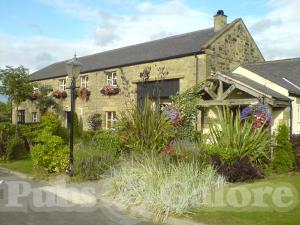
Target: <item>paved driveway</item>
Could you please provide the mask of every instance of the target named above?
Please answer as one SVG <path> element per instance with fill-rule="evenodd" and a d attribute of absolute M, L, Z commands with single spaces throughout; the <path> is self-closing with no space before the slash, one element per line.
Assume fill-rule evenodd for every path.
<path fill-rule="evenodd" d="M 53 191 L 47 192 L 47 184 L 21 179 L 13 175 L 7 173 L 0 169 L 0 225 L 149 225 L 153 223 L 139 219 L 133 218 L 111 207 L 107 207 L 98 201 L 92 206 L 80 207 L 77 205 L 70 202 L 68 198 L 64 198 L 64 195 L 70 195 L 70 192 L 63 194 L 61 193 L 57 194 Z M 83 198 L 84 201 L 89 198 Z"/>

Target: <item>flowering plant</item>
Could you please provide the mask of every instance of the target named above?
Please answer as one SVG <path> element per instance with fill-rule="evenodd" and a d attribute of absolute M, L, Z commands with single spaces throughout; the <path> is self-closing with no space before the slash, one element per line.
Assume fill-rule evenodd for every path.
<path fill-rule="evenodd" d="M 63 98 L 63 99 L 67 97 L 67 93 L 64 91 L 58 90 L 56 90 L 52 92 L 52 96 L 58 99 Z"/>
<path fill-rule="evenodd" d="M 95 130 L 99 129 L 101 127 L 102 123 L 102 119 L 101 114 L 97 113 L 96 114 L 90 115 L 88 118 L 88 122 L 90 129 Z"/>
<path fill-rule="evenodd" d="M 84 100 L 88 101 L 91 94 L 91 92 L 86 88 L 80 88 L 78 92 L 78 93 L 82 100 Z"/>
<path fill-rule="evenodd" d="M 38 93 L 35 91 L 33 91 L 30 97 L 31 100 L 36 100 L 38 97 Z"/>
<path fill-rule="evenodd" d="M 114 95 L 119 93 L 120 92 L 120 88 L 117 86 L 109 85 L 107 85 L 103 87 L 100 91 L 101 94 L 106 95 Z"/>
<path fill-rule="evenodd" d="M 249 118 L 254 120 L 253 125 L 254 128 L 259 128 L 265 126 L 267 127 L 270 126 L 272 119 L 272 117 L 268 111 L 267 107 L 264 105 L 256 105 L 254 106 L 250 106 L 243 109 L 241 114 L 242 118 L 242 120 L 247 120 L 245 119 Z"/>
<path fill-rule="evenodd" d="M 179 110 L 176 108 L 172 106 L 166 106 L 163 110 L 168 117 L 170 121 L 171 124 L 177 127 L 181 126 L 182 120 L 182 116 L 180 110 Z"/>

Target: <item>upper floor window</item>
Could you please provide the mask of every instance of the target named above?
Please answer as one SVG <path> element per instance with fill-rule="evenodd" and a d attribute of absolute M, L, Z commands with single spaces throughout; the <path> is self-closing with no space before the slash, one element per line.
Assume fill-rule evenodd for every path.
<path fill-rule="evenodd" d="M 18 110 L 17 113 L 17 123 L 25 123 L 25 110 Z"/>
<path fill-rule="evenodd" d="M 38 116 L 37 112 L 32 112 L 32 122 L 34 123 L 38 122 Z"/>
<path fill-rule="evenodd" d="M 67 90 L 66 89 L 66 79 L 59 79 L 59 89 L 63 91 Z"/>
<path fill-rule="evenodd" d="M 106 128 L 109 129 L 113 129 L 115 127 L 116 119 L 116 112 L 106 112 Z"/>
<path fill-rule="evenodd" d="M 38 87 L 34 87 L 33 89 L 33 93 L 38 93 L 39 92 L 39 88 Z"/>
<path fill-rule="evenodd" d="M 84 88 L 88 88 L 88 76 L 81 76 L 80 79 L 81 87 Z"/>
<path fill-rule="evenodd" d="M 110 85 L 117 85 L 117 74 L 114 70 L 113 72 L 108 72 L 107 75 L 107 84 Z"/>

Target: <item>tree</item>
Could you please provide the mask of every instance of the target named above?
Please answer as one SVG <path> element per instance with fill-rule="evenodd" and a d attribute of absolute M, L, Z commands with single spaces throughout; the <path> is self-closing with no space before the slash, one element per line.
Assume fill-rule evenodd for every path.
<path fill-rule="evenodd" d="M 11 103 L 9 100 L 8 102 L 4 103 L 6 102 L 0 102 L 0 122 L 10 122 L 11 120 Z"/>
<path fill-rule="evenodd" d="M 52 88 L 46 85 L 43 85 L 38 87 L 38 96 L 36 100 L 34 102 L 36 106 L 39 110 L 42 115 L 46 113 L 50 107 L 51 108 L 52 108 L 58 112 L 59 112 L 60 108 L 58 103 L 54 100 L 52 94 L 51 96 L 51 92 Z"/>
<path fill-rule="evenodd" d="M 0 70 L 0 80 L 1 84 L 0 89 L 0 94 L 2 94 L 8 96 L 10 101 L 11 101 L 15 104 L 16 108 L 16 116 L 17 118 L 17 114 L 20 104 L 26 100 L 31 95 L 33 90 L 33 86 L 30 80 L 29 74 L 29 70 L 21 66 L 14 68 L 10 66 L 6 66 L 6 68 Z"/>

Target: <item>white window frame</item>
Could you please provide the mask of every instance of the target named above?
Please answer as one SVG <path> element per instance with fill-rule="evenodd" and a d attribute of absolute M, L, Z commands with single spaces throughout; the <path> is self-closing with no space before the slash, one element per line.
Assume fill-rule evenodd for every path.
<path fill-rule="evenodd" d="M 25 110 L 18 110 L 17 113 L 17 122 L 18 124 L 22 124 L 25 123 L 26 119 L 26 114 Z"/>
<path fill-rule="evenodd" d="M 59 79 L 58 83 L 59 87 L 60 90 L 65 91 L 66 91 L 66 79 Z"/>
<path fill-rule="evenodd" d="M 115 128 L 116 118 L 116 112 L 114 111 L 107 111 L 106 114 L 106 129 L 113 129 Z M 111 125 L 110 124 L 110 128 L 108 125 L 109 121 Z"/>
<path fill-rule="evenodd" d="M 38 113 L 36 112 L 32 112 L 32 121 L 33 123 L 37 123 L 38 121 Z"/>
<path fill-rule="evenodd" d="M 300 135 L 300 104 L 297 104 L 297 123 L 296 121 L 298 130 L 296 131 L 298 135 L 299 133 Z"/>
<path fill-rule="evenodd" d="M 33 89 L 33 93 L 39 93 L 39 88 L 38 87 L 34 87 Z"/>
<path fill-rule="evenodd" d="M 113 72 L 108 72 L 106 76 L 107 78 L 107 84 L 109 85 L 116 86 L 117 84 L 117 72 L 115 71 L 111 71 Z"/>
<path fill-rule="evenodd" d="M 88 75 L 84 75 L 86 76 L 81 76 L 80 79 L 81 85 L 79 85 L 83 88 L 88 88 L 88 86 L 89 80 Z"/>

